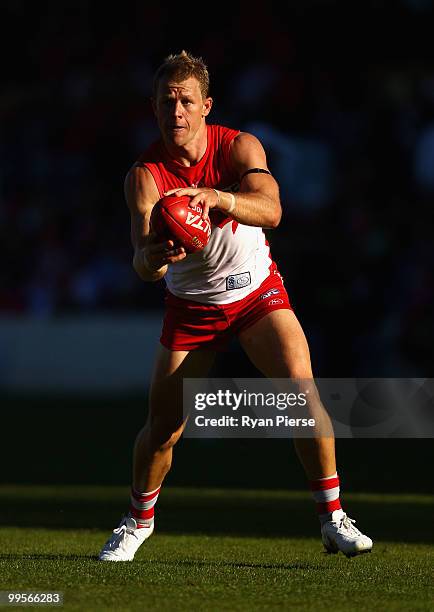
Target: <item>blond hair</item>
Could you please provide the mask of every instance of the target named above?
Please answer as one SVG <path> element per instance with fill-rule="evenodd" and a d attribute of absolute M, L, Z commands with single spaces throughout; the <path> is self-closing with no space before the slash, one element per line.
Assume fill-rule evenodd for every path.
<path fill-rule="evenodd" d="M 187 51 L 183 50 L 178 54 L 172 54 L 165 58 L 163 62 L 156 71 L 153 80 L 153 94 L 155 98 L 157 94 L 159 82 L 164 78 L 169 78 L 173 79 L 177 82 L 181 82 L 191 77 L 196 78 L 199 82 L 202 98 L 208 97 L 209 93 L 209 76 L 207 67 L 201 57 L 195 57 Z"/>

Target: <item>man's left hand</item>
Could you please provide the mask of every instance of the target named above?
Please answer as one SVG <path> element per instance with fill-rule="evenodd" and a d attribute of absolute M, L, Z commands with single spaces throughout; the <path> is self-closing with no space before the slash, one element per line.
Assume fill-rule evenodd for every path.
<path fill-rule="evenodd" d="M 189 203 L 190 208 L 196 205 L 201 204 L 203 208 L 202 217 L 205 220 L 209 221 L 209 210 L 213 208 L 219 208 L 225 210 L 220 206 L 221 202 L 221 198 L 215 189 L 203 187 L 197 188 L 189 187 L 191 188 L 178 188 L 169 190 L 164 193 L 165 196 L 173 195 L 180 196 L 189 196 L 192 198 Z"/>

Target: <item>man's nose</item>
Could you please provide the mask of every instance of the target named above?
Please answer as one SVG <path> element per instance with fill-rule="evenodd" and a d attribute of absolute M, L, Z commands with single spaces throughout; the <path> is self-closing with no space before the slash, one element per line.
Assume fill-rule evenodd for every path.
<path fill-rule="evenodd" d="M 180 117 L 182 114 L 182 105 L 180 101 L 178 100 L 177 100 L 173 102 L 171 109 L 173 116 Z"/>

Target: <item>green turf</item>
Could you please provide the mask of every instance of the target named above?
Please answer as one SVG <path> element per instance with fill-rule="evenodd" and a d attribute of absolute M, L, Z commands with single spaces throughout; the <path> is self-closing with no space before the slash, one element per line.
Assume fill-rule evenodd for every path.
<path fill-rule="evenodd" d="M 158 502 L 157 533 L 140 549 L 133 564 L 105 564 L 94 557 L 125 506 L 127 488 L 115 487 L 18 487 L 0 487 L 1 530 L 0 589 L 63 590 L 66 610 L 217 610 L 396 610 L 433 610 L 434 551 L 432 527 L 434 496 L 402 495 L 355 495 L 344 498 L 349 513 L 357 518 L 361 528 L 375 539 L 374 553 L 349 560 L 340 554 L 331 556 L 323 554 L 312 500 L 306 492 L 205 490 L 165 488 Z"/>

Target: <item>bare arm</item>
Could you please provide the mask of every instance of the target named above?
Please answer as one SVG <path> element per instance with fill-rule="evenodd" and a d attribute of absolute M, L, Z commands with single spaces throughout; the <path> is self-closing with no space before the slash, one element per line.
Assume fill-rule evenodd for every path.
<path fill-rule="evenodd" d="M 248 174 L 241 180 L 240 191 L 235 196 L 236 200 L 235 207 L 230 214 L 232 218 L 245 225 L 267 228 L 276 228 L 280 221 L 282 212 L 281 208 L 278 185 L 276 181 L 270 174 L 260 173 L 256 174 Z M 231 160 L 240 177 L 248 170 L 254 168 L 268 169 L 265 152 L 261 143 L 256 137 L 248 133 L 240 133 L 233 141 L 231 147 Z M 233 199 L 229 193 L 223 192 L 208 188 L 169 190 L 168 194 L 175 192 L 180 195 L 192 195 L 191 205 L 201 203 L 204 207 L 203 217 L 207 218 L 209 209 L 217 208 L 227 213 L 231 206 Z"/>
<path fill-rule="evenodd" d="M 236 195 L 236 207 L 230 215 L 236 220 L 243 224 L 269 228 L 277 228 L 281 218 L 281 208 L 278 184 L 271 174 L 259 173 L 252 173 L 247 175 L 241 180 L 240 190 Z M 268 169 L 266 155 L 261 143 L 255 136 L 247 133 L 241 133 L 232 141 L 231 152 L 232 163 L 238 171 L 240 177 L 248 170 L 254 168 Z M 229 209 L 232 199 L 227 193 L 221 191 L 220 196 L 223 211 Z"/>
<path fill-rule="evenodd" d="M 150 233 L 150 218 L 153 206 L 159 199 L 159 193 L 152 177 L 148 170 L 139 166 L 133 166 L 127 175 L 124 186 L 125 198 L 131 217 L 131 240 L 134 251 L 133 266 L 138 275 L 145 281 L 158 281 L 166 274 L 168 263 L 174 263 L 184 258 L 186 254 L 184 248 L 174 249 L 174 241 L 158 242 L 155 236 Z"/>

